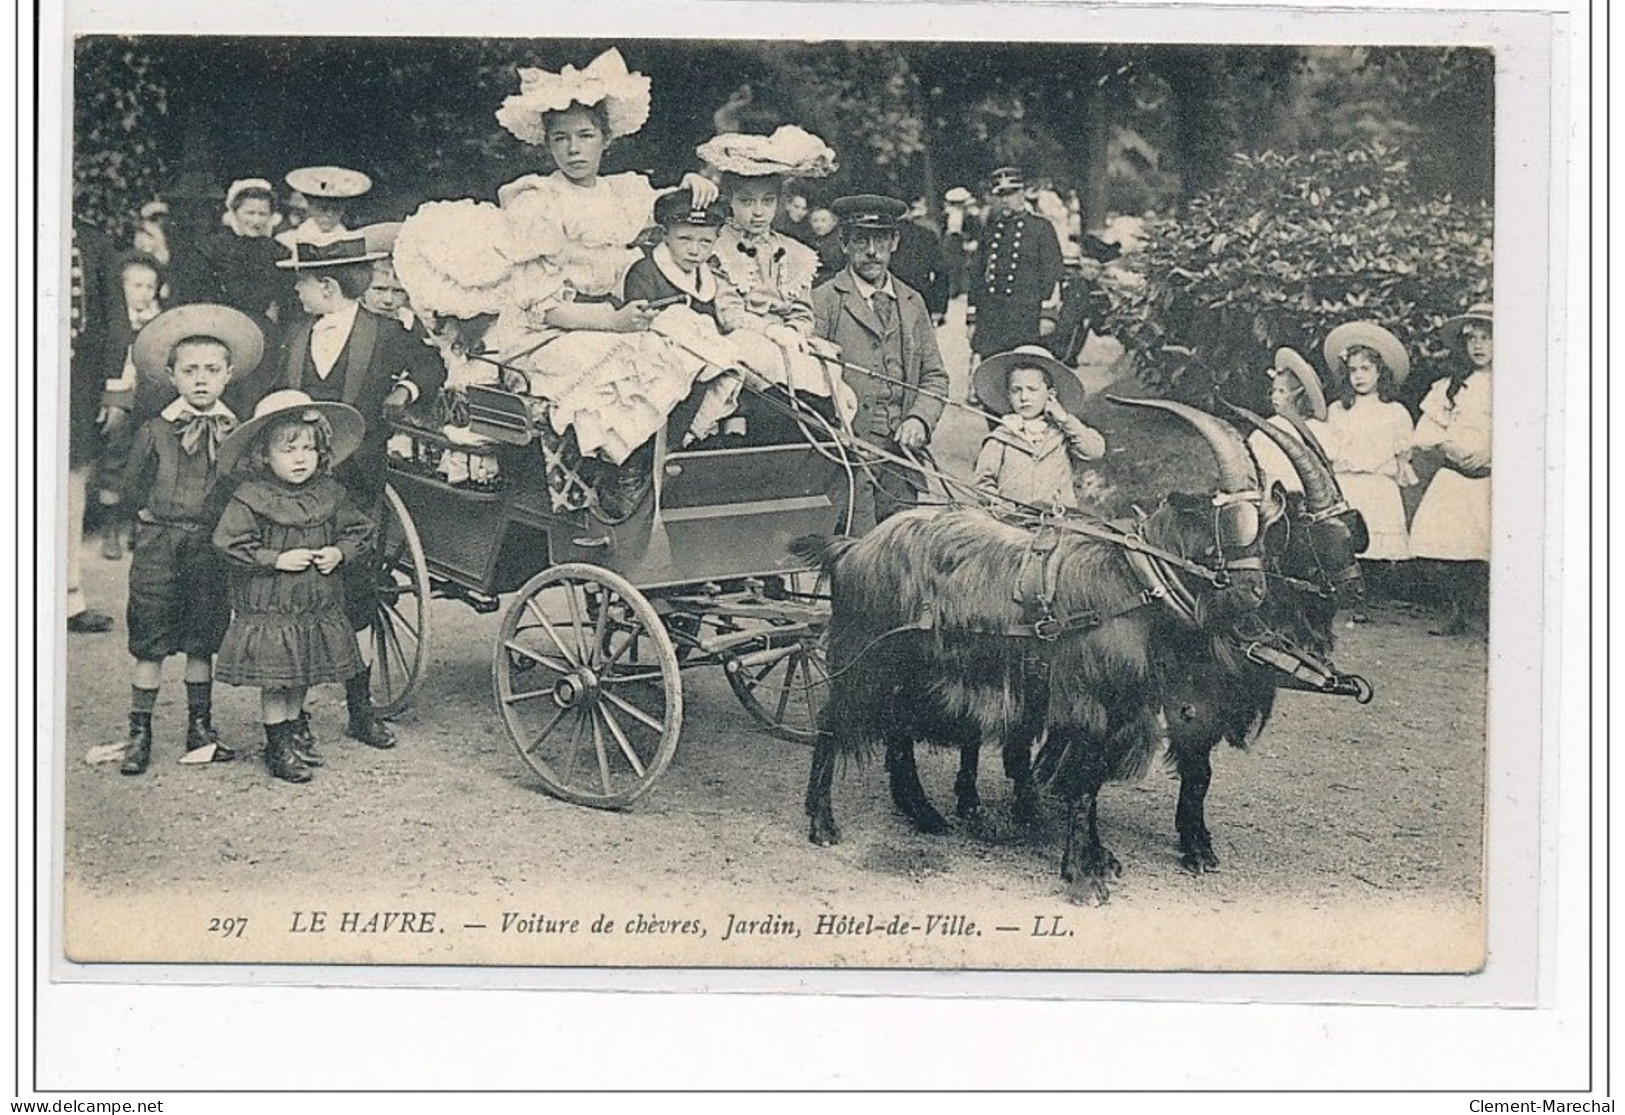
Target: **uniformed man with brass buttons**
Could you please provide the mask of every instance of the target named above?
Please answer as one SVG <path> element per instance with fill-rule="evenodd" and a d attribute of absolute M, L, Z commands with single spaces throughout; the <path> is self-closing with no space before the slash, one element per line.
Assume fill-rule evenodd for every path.
<path fill-rule="evenodd" d="M 975 320 L 970 343 L 977 360 L 1025 345 L 1040 343 L 1042 307 L 1057 301 L 1063 266 L 1060 246 L 1052 223 L 1027 209 L 1022 172 L 1016 167 L 1001 167 L 992 174 L 993 211 L 988 215 L 971 268 L 968 298 Z"/>
<path fill-rule="evenodd" d="M 840 198 L 833 205 L 848 265 L 812 293 L 816 335 L 840 347 L 843 361 L 851 367 L 843 376 L 859 400 L 853 427 L 858 436 L 896 456 L 924 449 L 942 412 L 950 381 L 938 347 L 934 324 L 922 296 L 890 273 L 890 260 L 899 243 L 898 227 L 908 207 L 900 200 L 870 194 Z M 875 464 L 869 474 L 858 474 L 849 532 L 859 536 L 895 512 L 914 505 L 924 482 L 920 473 L 897 465 Z"/>

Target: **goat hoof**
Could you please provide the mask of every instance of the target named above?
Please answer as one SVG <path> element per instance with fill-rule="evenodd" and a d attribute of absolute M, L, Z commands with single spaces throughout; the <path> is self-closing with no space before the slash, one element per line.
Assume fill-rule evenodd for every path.
<path fill-rule="evenodd" d="M 1218 860 L 1212 853 L 1193 850 L 1183 854 L 1180 859 L 1181 867 L 1194 877 L 1217 872 L 1218 867 Z"/>
<path fill-rule="evenodd" d="M 985 810 L 982 803 L 978 800 L 957 802 L 955 813 L 956 817 L 964 822 L 979 823 L 985 819 Z"/>
<path fill-rule="evenodd" d="M 911 819 L 917 831 L 931 835 L 940 835 L 948 833 L 951 827 L 942 814 L 929 804 L 926 804 L 910 813 Z"/>
<path fill-rule="evenodd" d="M 1219 864 L 1218 858 L 1212 849 L 1210 842 L 1205 834 L 1190 840 L 1181 842 L 1181 851 L 1180 862 L 1183 868 L 1192 875 L 1200 875 L 1217 871 Z"/>
<path fill-rule="evenodd" d="M 1025 827 L 1031 827 L 1037 824 L 1039 817 L 1039 810 L 1037 801 L 1030 798 L 1017 797 L 1012 808 L 1012 817 L 1016 824 Z"/>
<path fill-rule="evenodd" d="M 814 817 L 811 822 L 809 829 L 809 841 L 817 846 L 826 847 L 840 843 L 840 831 L 832 819 Z"/>
<path fill-rule="evenodd" d="M 1103 878 L 1091 875 L 1076 880 L 1068 888 L 1068 899 L 1073 905 L 1092 907 L 1104 906 L 1109 901 L 1110 891 Z"/>

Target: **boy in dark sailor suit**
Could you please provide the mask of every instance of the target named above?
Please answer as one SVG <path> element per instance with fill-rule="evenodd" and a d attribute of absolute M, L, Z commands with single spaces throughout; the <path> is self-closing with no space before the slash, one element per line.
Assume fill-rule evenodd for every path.
<path fill-rule="evenodd" d="M 387 253 L 369 249 L 364 237 L 355 236 L 325 244 L 295 243 L 291 257 L 276 264 L 295 273 L 294 291 L 308 316 L 289 329 L 284 346 L 254 401 L 272 390 L 291 389 L 305 392 L 313 401 L 345 403 L 362 413 L 366 425 L 361 448 L 333 473 L 368 517 L 375 519 L 387 477 L 387 446 L 391 417 L 419 400 L 435 401 L 446 375 L 436 352 L 413 335 L 399 321 L 364 311 L 359 301 L 373 281 L 373 263 Z M 346 683 L 350 736 L 376 747 L 393 747 L 393 734 L 371 709 L 369 670 Z M 376 606 L 370 562 L 344 563 L 346 610 L 356 631 L 371 624 Z"/>
<path fill-rule="evenodd" d="M 623 293 L 625 302 L 642 300 L 654 303 L 679 300 L 697 313 L 716 319 L 717 279 L 707 264 L 727 215 L 723 206 L 715 203 L 707 207 L 696 207 L 691 192 L 685 189 L 662 195 L 654 204 L 654 218 L 663 230 L 662 240 L 645 256 L 634 263 L 626 275 Z"/>
<path fill-rule="evenodd" d="M 212 724 L 213 657 L 220 648 L 230 618 L 224 563 L 212 548 L 211 533 L 228 495 L 217 456 L 218 447 L 237 424 L 236 415 L 220 399 L 232 377 L 254 371 L 265 347 L 260 328 L 242 311 L 216 304 L 191 304 L 157 315 L 135 338 L 130 355 L 137 375 L 148 381 L 167 380 L 177 397 L 137 429 L 123 472 L 121 493 L 136 516 L 127 604 L 128 645 L 133 661 L 130 730 L 120 770 L 128 776 L 146 772 L 152 745 L 152 719 L 166 658 L 184 654 L 188 715 L 184 763 L 229 761 L 236 753 L 221 741 Z"/>

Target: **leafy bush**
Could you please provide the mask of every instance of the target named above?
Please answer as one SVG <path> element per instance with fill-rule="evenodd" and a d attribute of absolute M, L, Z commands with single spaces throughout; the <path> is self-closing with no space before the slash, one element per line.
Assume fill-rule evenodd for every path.
<path fill-rule="evenodd" d="M 74 68 L 74 121 L 73 186 L 75 215 L 124 241 L 133 229 L 138 205 L 154 197 L 165 170 L 157 139 L 160 121 L 167 112 L 167 90 L 152 55 L 126 38 L 86 38 L 79 41 Z"/>
<path fill-rule="evenodd" d="M 1299 155 L 1237 154 L 1217 188 L 1197 196 L 1176 216 L 1150 222 L 1134 282 L 1107 283 L 1111 309 L 1099 331 L 1117 336 L 1133 356 L 1139 377 L 1149 386 L 1178 395 L 1196 395 L 1240 372 L 1262 369 L 1277 346 L 1290 345 L 1319 364 L 1319 346 L 1330 329 L 1344 321 L 1370 318 L 1393 330 L 1421 363 L 1440 361 L 1444 354 L 1434 331 L 1443 319 L 1490 295 L 1492 275 L 1492 214 L 1488 205 L 1424 197 L 1413 187 L 1408 162 L 1392 149 L 1370 142 Z M 1200 384 L 1190 373 L 1201 367 Z"/>

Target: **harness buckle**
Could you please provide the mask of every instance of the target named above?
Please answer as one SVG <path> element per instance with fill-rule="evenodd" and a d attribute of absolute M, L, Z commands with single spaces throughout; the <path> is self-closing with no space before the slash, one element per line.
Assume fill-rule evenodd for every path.
<path fill-rule="evenodd" d="M 1035 621 L 1032 626 L 1034 636 L 1041 641 L 1052 642 L 1058 639 L 1061 633 L 1061 623 L 1055 616 L 1047 615 Z"/>

